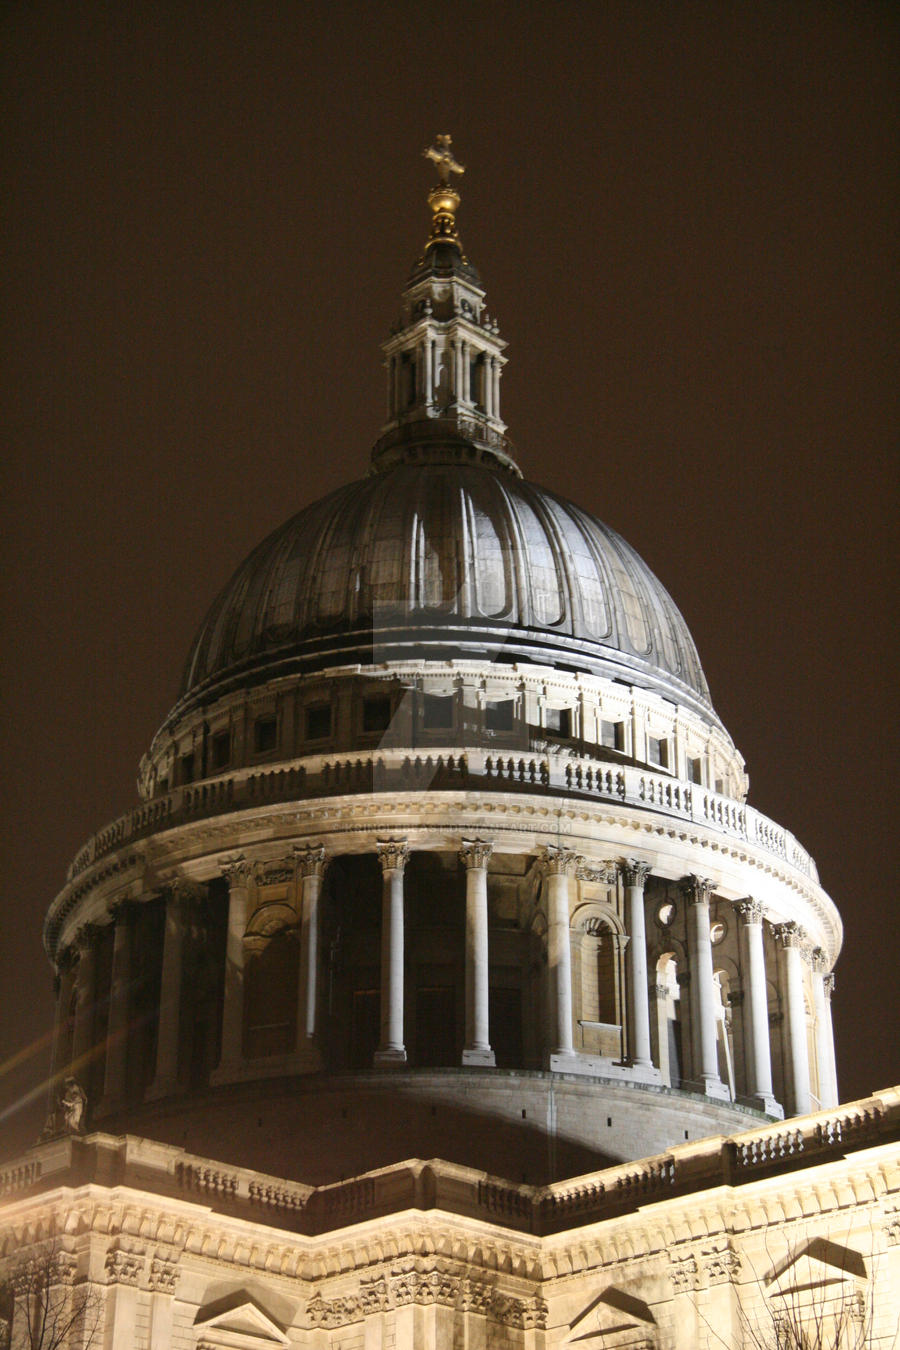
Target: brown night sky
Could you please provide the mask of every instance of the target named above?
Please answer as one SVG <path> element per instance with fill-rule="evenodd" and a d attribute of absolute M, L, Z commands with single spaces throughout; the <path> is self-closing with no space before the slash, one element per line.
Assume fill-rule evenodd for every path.
<path fill-rule="evenodd" d="M 42 1101 L 9 1112 L 47 1073 L 52 978 L 40 945 L 41 918 L 80 843 L 135 802 L 136 763 L 175 696 L 180 667 L 206 606 L 250 547 L 299 507 L 364 470 L 385 409 L 378 343 L 395 316 L 400 285 L 426 238 L 429 170 L 420 153 L 437 131 L 449 131 L 466 170 L 460 226 L 509 346 L 503 406 L 525 475 L 574 499 L 624 533 L 673 593 L 695 636 L 718 711 L 747 759 L 753 804 L 793 831 L 814 855 L 847 929 L 834 1003 L 842 1097 L 900 1081 L 896 1012 L 896 558 L 898 25 L 888 4 L 432 3 L 181 3 L 8 4 L 1 24 L 4 181 L 4 698 L 0 1094 L 2 1152 L 32 1138 L 43 1117 Z"/>

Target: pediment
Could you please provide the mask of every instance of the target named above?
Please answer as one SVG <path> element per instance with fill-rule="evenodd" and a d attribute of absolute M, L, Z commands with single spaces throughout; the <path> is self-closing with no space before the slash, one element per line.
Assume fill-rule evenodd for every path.
<path fill-rule="evenodd" d="M 281 1327 L 253 1300 L 245 1297 L 240 1302 L 232 1302 L 224 1309 L 220 1303 L 199 1312 L 194 1325 L 201 1332 L 200 1343 L 223 1348 L 232 1347 L 236 1350 L 262 1350 L 266 1347 L 285 1347 L 289 1345 L 289 1341 Z"/>
<path fill-rule="evenodd" d="M 563 1344 L 582 1347 L 586 1350 L 602 1346 L 628 1347 L 650 1344 L 649 1336 L 656 1323 L 649 1306 L 641 1300 L 611 1286 L 595 1297 L 570 1323 L 568 1334 Z"/>
<path fill-rule="evenodd" d="M 820 1238 L 815 1238 L 778 1269 L 767 1285 L 767 1293 L 770 1299 L 803 1294 L 816 1291 L 827 1298 L 839 1295 L 844 1290 L 854 1290 L 867 1276 L 864 1260 L 858 1252 Z"/>

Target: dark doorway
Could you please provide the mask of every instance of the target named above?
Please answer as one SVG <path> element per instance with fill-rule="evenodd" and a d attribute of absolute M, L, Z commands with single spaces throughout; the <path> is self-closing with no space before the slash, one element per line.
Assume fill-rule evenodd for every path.
<path fill-rule="evenodd" d="M 490 992 L 490 1038 L 498 1067 L 521 1067 L 523 1062 L 522 1007 L 522 994 L 519 988 L 492 988 Z"/>
<path fill-rule="evenodd" d="M 376 989 L 354 989 L 352 997 L 350 1067 L 357 1069 L 367 1069 L 372 1067 L 374 1055 L 379 1046 L 380 1034 L 380 992 Z"/>
<path fill-rule="evenodd" d="M 418 1066 L 450 1066 L 460 1063 L 460 1053 L 457 1047 L 455 1010 L 455 990 L 451 985 L 419 987 L 416 998 L 415 1059 Z"/>

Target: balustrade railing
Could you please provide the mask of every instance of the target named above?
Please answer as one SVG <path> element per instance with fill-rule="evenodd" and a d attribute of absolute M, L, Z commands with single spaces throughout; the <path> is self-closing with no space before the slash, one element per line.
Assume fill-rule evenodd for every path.
<path fill-rule="evenodd" d="M 388 790 L 443 790 L 464 786 L 555 795 L 576 795 L 651 811 L 711 827 L 771 853 L 817 882 L 815 863 L 795 837 L 751 807 L 688 782 L 641 767 L 545 753 L 506 753 L 473 748 L 413 753 L 404 749 L 386 749 L 355 757 L 313 756 L 276 767 L 243 770 L 183 786 L 145 803 L 103 828 L 82 847 L 70 866 L 67 879 L 71 883 L 92 864 L 121 845 L 155 831 L 200 817 L 282 801 Z"/>

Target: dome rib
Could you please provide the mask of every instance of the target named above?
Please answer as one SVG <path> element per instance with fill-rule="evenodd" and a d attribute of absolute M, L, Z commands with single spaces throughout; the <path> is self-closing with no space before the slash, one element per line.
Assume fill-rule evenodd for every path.
<path fill-rule="evenodd" d="M 340 489 L 300 511 L 253 550 L 217 598 L 201 626 L 187 661 L 180 703 L 207 702 L 226 686 L 263 681 L 276 671 L 323 669 L 338 664 L 429 655 L 483 659 L 486 652 L 505 662 L 531 661 L 604 675 L 693 705 L 706 719 L 717 723 L 693 640 L 670 595 L 627 542 L 600 521 L 555 494 L 479 463 L 402 463 Z M 502 609 L 487 612 L 502 596 Z"/>

